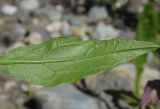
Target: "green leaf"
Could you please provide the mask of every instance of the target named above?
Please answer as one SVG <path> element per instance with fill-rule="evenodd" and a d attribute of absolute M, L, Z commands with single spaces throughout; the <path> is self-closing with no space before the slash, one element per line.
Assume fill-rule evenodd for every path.
<path fill-rule="evenodd" d="M 24 47 L 15 49 L 5 53 L 0 60 L 0 65 L 5 65 L 11 75 L 23 80 L 27 80 L 32 83 L 41 85 L 50 86 L 65 82 L 72 82 L 78 80 L 83 77 L 89 75 L 96 73 L 100 71 L 112 68 L 119 64 L 126 62 L 132 59 L 156 49 L 160 47 L 159 45 L 153 43 L 140 41 L 128 41 L 115 39 L 109 40 L 99 40 L 81 41 L 71 38 L 55 38 L 38 45 L 31 45 Z"/>

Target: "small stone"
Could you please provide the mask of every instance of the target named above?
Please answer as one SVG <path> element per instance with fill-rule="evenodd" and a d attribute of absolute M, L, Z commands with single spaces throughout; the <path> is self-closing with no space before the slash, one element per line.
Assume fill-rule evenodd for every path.
<path fill-rule="evenodd" d="M 59 33 L 51 33 L 50 37 L 53 38 L 61 37 L 61 34 Z"/>
<path fill-rule="evenodd" d="M 97 77 L 97 85 L 96 83 L 97 89 L 104 90 L 110 90 L 108 89 L 117 90 L 130 90 L 131 89 L 131 85 L 129 81 L 125 78 L 115 75 L 100 75 L 98 79 Z"/>
<path fill-rule="evenodd" d="M 29 86 L 24 84 L 21 84 L 20 87 L 22 90 L 22 91 L 26 92 L 29 91 Z"/>
<path fill-rule="evenodd" d="M 92 7 L 89 11 L 88 15 L 91 21 L 95 22 L 101 20 L 107 19 L 109 16 L 107 10 L 106 12 L 106 8 L 101 6 L 102 7 L 98 6 L 93 6 L 95 7 Z"/>
<path fill-rule="evenodd" d="M 36 92 L 35 96 L 42 104 L 43 109 L 90 109 L 107 109 L 102 106 L 104 106 L 103 102 L 100 101 L 92 97 L 86 95 L 77 90 L 76 88 L 71 85 L 65 84 L 52 88 L 48 88 L 42 89 L 37 92 Z"/>
<path fill-rule="evenodd" d="M 31 34 L 28 39 L 29 43 L 32 44 L 38 44 L 42 42 L 43 40 L 43 39 L 40 33 L 36 32 L 35 32 L 31 33 Z"/>
<path fill-rule="evenodd" d="M 16 6 L 10 5 L 7 4 L 7 5 L 2 6 L 1 10 L 3 14 L 7 15 L 11 15 L 10 16 L 15 14 L 17 11 L 18 10 Z"/>
<path fill-rule="evenodd" d="M 61 33 L 64 35 L 72 35 L 71 28 L 68 22 L 64 21 L 62 23 L 62 28 Z"/>
<path fill-rule="evenodd" d="M 45 29 L 45 27 L 40 25 L 37 25 L 32 28 L 32 32 L 36 32 L 40 34 L 41 35 L 43 40 L 45 40 L 49 38 L 50 37 L 48 33 Z"/>
<path fill-rule="evenodd" d="M 120 8 L 125 5 L 128 1 L 129 0 L 118 0 L 115 4 L 115 8 Z"/>
<path fill-rule="evenodd" d="M 64 18 L 63 19 L 69 22 L 72 26 L 76 26 L 80 27 L 86 25 L 86 18 L 82 16 L 80 17 L 81 16 L 77 16 L 69 14 L 69 15 L 64 16 Z"/>
<path fill-rule="evenodd" d="M 99 73 L 97 74 L 91 75 L 86 78 L 85 77 L 85 81 L 88 88 L 89 86 L 89 89 L 94 90 L 96 90 L 97 86 L 97 78 L 100 74 Z"/>
<path fill-rule="evenodd" d="M 55 7 L 51 7 L 51 6 L 46 9 L 48 11 L 46 12 L 50 20 L 57 21 L 57 20 L 61 20 L 63 12 L 63 7 L 59 5 Z"/>
<path fill-rule="evenodd" d="M 58 21 L 54 21 L 56 22 L 53 22 L 50 24 L 46 26 L 46 30 L 51 33 L 59 33 L 62 27 L 62 22 Z"/>
<path fill-rule="evenodd" d="M 25 46 L 24 42 L 23 42 L 19 40 L 18 40 L 8 49 L 14 49 L 18 47 L 22 47 Z"/>
<path fill-rule="evenodd" d="M 86 36 L 86 32 L 90 31 L 89 30 L 88 28 L 84 26 L 85 27 L 72 27 L 72 31 L 73 35 L 77 36 L 81 39 L 84 40 L 88 40 L 89 39 L 87 35 Z"/>
<path fill-rule="evenodd" d="M 119 76 L 123 78 L 125 78 L 129 81 L 131 82 L 129 83 L 133 83 L 134 79 L 135 81 L 136 70 L 134 65 L 130 63 L 127 63 L 119 65 L 111 70 L 111 74 Z M 122 72 L 124 73 L 119 73 Z M 132 85 L 133 87 L 133 84 Z"/>
<path fill-rule="evenodd" d="M 20 3 L 20 8 L 27 11 L 32 11 L 38 9 L 40 5 L 39 0 L 22 0 Z"/>
<path fill-rule="evenodd" d="M 120 37 L 119 38 L 123 39 L 134 40 L 136 35 L 134 34 L 136 34 L 135 31 L 134 31 L 130 29 L 125 29 L 124 31 L 124 29 L 120 31 L 120 36 L 119 34 Z"/>
<path fill-rule="evenodd" d="M 21 37 L 25 34 L 26 30 L 26 27 L 22 25 L 18 24 L 16 24 L 12 26 L 13 30 L 13 33 L 15 37 Z"/>
<path fill-rule="evenodd" d="M 15 82 L 11 81 L 7 81 L 4 85 L 4 90 L 8 92 L 8 91 L 13 90 L 16 86 L 17 88 L 17 84 Z"/>
<path fill-rule="evenodd" d="M 114 38 L 119 36 L 119 31 L 116 29 L 111 25 L 105 25 L 105 24 L 101 22 L 99 23 L 98 24 L 93 32 L 93 35 L 92 36 L 96 39 L 103 39 L 108 37 L 109 38 Z"/>

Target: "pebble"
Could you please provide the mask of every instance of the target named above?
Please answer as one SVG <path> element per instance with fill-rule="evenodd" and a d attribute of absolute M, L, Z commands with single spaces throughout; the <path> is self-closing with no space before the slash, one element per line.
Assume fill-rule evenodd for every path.
<path fill-rule="evenodd" d="M 131 89 L 131 85 L 129 81 L 125 78 L 115 75 L 105 75 L 107 76 L 101 75 L 101 78 L 99 78 L 97 83 L 98 89 L 105 90 L 110 90 L 108 89 L 115 90 L 130 90 Z M 124 85 L 125 83 L 125 87 Z"/>
<path fill-rule="evenodd" d="M 4 90 L 7 92 L 11 90 L 13 90 L 13 89 L 18 87 L 16 83 L 12 81 L 7 81 L 4 85 Z"/>
<path fill-rule="evenodd" d="M 119 36 L 119 30 L 115 29 L 112 25 L 107 25 L 101 22 L 99 22 L 93 31 L 93 36 L 92 34 L 93 38 L 98 39 L 110 38 L 114 38 Z"/>
<path fill-rule="evenodd" d="M 126 78 L 129 82 L 130 80 L 130 84 L 131 82 L 132 84 L 135 79 L 136 70 L 134 64 L 130 63 L 125 63 L 120 65 L 119 65 L 111 70 L 112 75 L 116 75 L 121 77 L 124 78 Z M 133 84 L 130 85 L 133 86 Z M 119 73 L 122 72 L 124 73 Z"/>
<path fill-rule="evenodd" d="M 69 22 L 72 26 L 76 26 L 80 27 L 85 26 L 87 22 L 85 21 L 87 20 L 86 17 L 82 16 L 77 16 L 70 14 L 69 15 L 65 15 L 63 19 Z"/>
<path fill-rule="evenodd" d="M 42 104 L 43 109 L 90 109 L 106 109 L 103 103 L 96 99 L 89 96 L 87 96 L 79 91 L 74 87 L 72 85 L 66 84 L 65 84 L 52 88 L 47 88 L 39 90 L 35 95 L 35 96 Z"/>
<path fill-rule="evenodd" d="M 128 0 L 118 0 L 115 4 L 115 8 L 120 8 L 126 4 L 127 4 Z"/>
<path fill-rule="evenodd" d="M 120 33 L 119 38 L 123 39 L 134 40 L 136 35 L 134 34 L 136 34 L 135 31 L 134 31 L 130 29 L 124 29 L 126 30 L 121 30 Z"/>
<path fill-rule="evenodd" d="M 15 37 L 23 37 L 26 31 L 26 27 L 20 24 L 16 24 L 12 26 L 13 30 L 13 33 Z M 13 29 L 13 27 L 14 27 L 14 28 Z"/>
<path fill-rule="evenodd" d="M 32 32 L 36 32 L 40 34 L 41 35 L 43 40 L 45 40 L 49 38 L 50 37 L 48 33 L 45 29 L 45 27 L 40 25 L 36 25 L 36 26 L 32 28 Z"/>
<path fill-rule="evenodd" d="M 31 44 L 40 44 L 43 40 L 43 39 L 40 33 L 36 32 L 32 32 L 28 38 L 28 42 Z"/>
<path fill-rule="evenodd" d="M 60 37 L 63 36 L 59 33 L 51 33 L 50 37 L 53 38 Z"/>
<path fill-rule="evenodd" d="M 18 40 L 8 49 L 14 49 L 18 47 L 22 47 L 25 46 L 24 42 L 20 40 Z"/>
<path fill-rule="evenodd" d="M 20 8 L 26 11 L 33 11 L 39 8 L 40 5 L 39 0 L 21 0 L 20 3 Z"/>
<path fill-rule="evenodd" d="M 62 18 L 63 10 L 64 10 L 62 6 L 60 5 L 59 5 L 55 7 L 52 6 L 51 8 L 51 6 L 47 7 L 46 11 L 47 10 L 46 12 L 50 20 L 55 21 L 61 20 Z"/>
<path fill-rule="evenodd" d="M 71 27 L 70 26 L 68 22 L 64 21 L 62 22 L 62 26 L 61 33 L 64 35 L 72 35 Z"/>
<path fill-rule="evenodd" d="M 89 28 L 85 26 L 83 27 L 76 27 L 72 26 L 72 31 L 73 35 L 78 37 L 82 40 L 88 40 L 89 38 L 86 34 L 89 30 Z"/>
<path fill-rule="evenodd" d="M 25 92 L 29 91 L 29 86 L 24 84 L 21 84 L 20 86 L 21 90 Z"/>
<path fill-rule="evenodd" d="M 62 22 L 58 21 L 55 21 L 51 23 L 46 26 L 46 30 L 50 33 L 59 33 L 61 30 L 62 26 Z"/>
<path fill-rule="evenodd" d="M 12 15 L 16 14 L 17 10 L 18 11 L 17 7 L 12 5 L 6 4 L 7 5 L 3 5 L 1 9 L 1 10 L 3 14 L 12 16 Z"/>
<path fill-rule="evenodd" d="M 96 74 L 98 75 L 91 76 L 88 78 L 86 78 L 86 83 L 87 87 L 88 87 L 93 90 L 96 91 L 112 90 L 127 90 L 127 91 L 131 89 L 131 81 L 125 77 L 123 77 L 119 75 L 114 74 L 113 76 L 112 72 L 111 70 L 111 73 L 107 72 L 100 75 Z M 125 87 L 124 85 L 125 83 Z"/>
<path fill-rule="evenodd" d="M 93 6 L 89 11 L 88 15 L 90 20 L 90 21 L 95 22 L 101 20 L 107 19 L 109 16 L 107 11 L 105 7 L 99 6 Z"/>

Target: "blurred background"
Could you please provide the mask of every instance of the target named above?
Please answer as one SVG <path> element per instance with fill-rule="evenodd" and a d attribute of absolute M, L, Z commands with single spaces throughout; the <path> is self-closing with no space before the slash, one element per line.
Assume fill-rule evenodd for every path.
<path fill-rule="evenodd" d="M 6 50 L 31 44 L 37 44 L 50 38 L 59 37 L 76 37 L 82 40 L 91 40 L 89 39 L 106 40 L 116 38 L 131 40 L 137 40 L 155 42 L 160 43 L 160 0 L 0 0 L 0 53 L 5 52 Z M 55 87 L 45 87 L 32 85 L 25 81 L 19 81 L 7 75 L 7 72 L 1 70 L 0 77 L 0 109 L 136 109 L 138 105 L 144 86 L 148 80 L 160 79 L 160 58 L 154 53 L 150 53 L 140 57 L 127 63 L 122 64 L 108 71 L 103 71 L 100 73 L 82 79 L 72 84 L 62 84 Z M 160 109 L 160 104 L 155 104 L 148 107 L 148 109 Z"/>

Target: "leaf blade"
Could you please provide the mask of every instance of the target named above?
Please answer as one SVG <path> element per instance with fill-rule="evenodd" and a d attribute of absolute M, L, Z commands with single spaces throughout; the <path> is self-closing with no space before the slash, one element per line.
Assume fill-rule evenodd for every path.
<path fill-rule="evenodd" d="M 39 45 L 36 45 L 38 50 L 36 50 L 30 54 L 23 57 L 24 56 L 14 58 L 13 54 L 14 54 L 12 50 L 12 52 L 8 52 L 9 55 L 3 55 L 5 56 L 1 59 L 0 64 L 5 62 L 10 74 L 21 79 L 30 81 L 31 83 L 50 86 L 65 82 L 72 82 L 77 80 L 85 76 L 96 73 L 97 72 L 105 69 L 109 69 L 117 65 L 128 61 L 138 56 L 159 48 L 159 45 L 153 43 L 140 41 L 128 41 L 115 39 L 111 40 L 97 41 L 99 40 L 86 41 L 82 41 L 82 42 L 75 40 L 69 39 L 65 39 L 59 40 L 58 38 L 57 39 L 49 40 L 50 45 L 46 42 L 45 42 Z M 53 44 L 55 43 L 59 43 L 59 41 L 63 43 L 58 46 Z M 46 51 L 46 43 L 48 48 Z M 66 40 L 68 41 L 66 44 Z M 24 46 L 23 51 L 25 48 Z M 41 52 L 43 53 L 38 53 Z M 38 58 L 35 57 L 37 56 Z"/>

